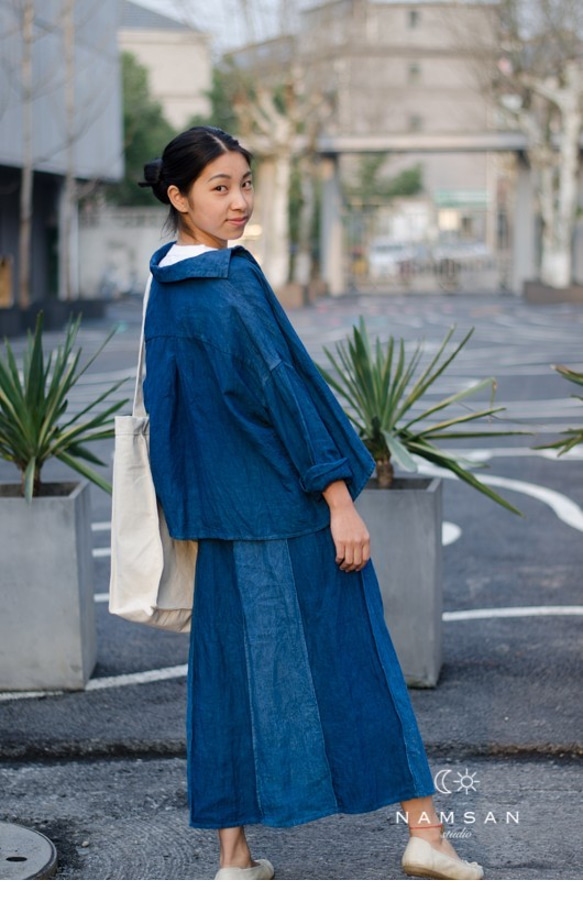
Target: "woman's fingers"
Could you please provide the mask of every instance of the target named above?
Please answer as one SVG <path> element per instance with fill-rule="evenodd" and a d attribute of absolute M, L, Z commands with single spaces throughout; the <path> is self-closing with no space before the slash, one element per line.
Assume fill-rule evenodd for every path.
<path fill-rule="evenodd" d="M 370 558 L 370 540 L 368 538 L 359 545 L 354 557 L 354 570 L 362 570 Z"/>
<path fill-rule="evenodd" d="M 367 538 L 363 545 L 363 551 L 362 566 L 363 568 L 370 559 L 370 538 Z"/>
<path fill-rule="evenodd" d="M 370 540 L 366 539 L 361 541 L 349 542 L 337 545 L 336 563 L 339 564 L 341 570 L 348 572 L 362 570 L 370 558 Z"/>

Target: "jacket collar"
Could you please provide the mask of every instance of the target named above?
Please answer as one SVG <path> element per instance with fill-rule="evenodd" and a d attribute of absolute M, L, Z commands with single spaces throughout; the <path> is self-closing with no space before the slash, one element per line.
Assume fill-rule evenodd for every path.
<path fill-rule="evenodd" d="M 153 254 L 150 264 L 150 270 L 154 278 L 159 282 L 174 282 L 194 278 L 228 278 L 231 258 L 233 254 L 246 256 L 254 262 L 254 258 L 243 247 L 239 246 L 217 250 L 199 255 L 167 266 L 159 266 L 160 262 L 175 242 L 169 242 L 160 248 Z"/>

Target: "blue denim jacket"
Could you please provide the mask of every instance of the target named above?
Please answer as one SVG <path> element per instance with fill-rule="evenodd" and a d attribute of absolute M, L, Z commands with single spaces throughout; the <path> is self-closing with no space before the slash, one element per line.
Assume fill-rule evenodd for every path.
<path fill-rule="evenodd" d="M 150 417 L 150 455 L 154 482 L 172 536 L 179 539 L 256 539 L 287 538 L 318 530 L 329 523 L 329 509 L 321 493 L 333 481 L 344 478 L 353 497 L 358 496 L 371 474 L 375 464 L 301 343 L 253 257 L 241 247 L 210 252 L 164 267 L 159 266 L 170 245 L 157 250 L 151 261 L 152 285 L 145 323 L 146 353 L 145 405 Z"/>

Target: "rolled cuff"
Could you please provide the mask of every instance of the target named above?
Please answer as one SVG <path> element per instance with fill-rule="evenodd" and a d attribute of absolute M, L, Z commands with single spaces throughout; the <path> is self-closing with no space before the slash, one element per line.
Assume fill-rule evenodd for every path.
<path fill-rule="evenodd" d="M 340 480 L 350 481 L 352 478 L 352 472 L 347 458 L 343 458 L 329 463 L 316 464 L 309 469 L 300 480 L 300 484 L 303 490 L 308 493 L 322 492 L 325 488 L 333 482 Z"/>

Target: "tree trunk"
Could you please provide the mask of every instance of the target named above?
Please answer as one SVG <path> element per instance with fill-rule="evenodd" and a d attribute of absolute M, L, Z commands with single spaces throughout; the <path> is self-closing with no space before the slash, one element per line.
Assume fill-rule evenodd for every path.
<path fill-rule="evenodd" d="M 292 281 L 308 287 L 312 274 L 312 231 L 315 209 L 314 168 L 310 156 L 300 159 L 301 186 L 302 196 L 302 206 L 300 214 L 298 249 L 294 261 L 294 267 L 292 275 Z"/>
<path fill-rule="evenodd" d="M 392 484 L 394 476 L 394 469 L 389 459 L 384 459 L 382 460 L 376 460 L 376 475 L 379 488 L 389 488 Z"/>
<path fill-rule="evenodd" d="M 22 144 L 23 152 L 21 182 L 19 228 L 19 250 L 18 303 L 23 310 L 30 306 L 30 275 L 33 189 L 34 172 L 33 167 L 33 95 L 32 72 L 32 51 L 34 20 L 34 0 L 25 0 L 23 8 L 21 77 L 22 81 Z"/>
<path fill-rule="evenodd" d="M 270 215 L 267 227 L 269 231 L 265 241 L 266 253 L 264 264 L 267 275 L 275 290 L 286 284 L 289 276 L 289 222 L 288 203 L 291 173 L 291 156 L 281 148 L 277 148 L 270 161 L 266 165 L 266 169 L 271 170 L 271 187 L 273 192 L 269 205 Z"/>
<path fill-rule="evenodd" d="M 582 119 L 580 112 L 574 109 L 569 114 L 562 117 L 561 141 L 558 165 L 556 171 L 548 170 L 544 174 L 543 191 L 547 196 L 546 202 L 541 205 L 543 213 L 543 227 L 541 273 L 541 279 L 544 283 L 556 288 L 567 288 L 572 282 L 572 240 L 577 209 L 579 136 L 581 131 Z M 545 217 L 543 212 L 552 206 L 552 212 Z"/>
<path fill-rule="evenodd" d="M 60 239 L 60 265 L 61 269 L 60 288 L 60 296 L 69 302 L 72 298 L 72 257 L 71 250 L 74 215 L 74 206 L 76 202 L 75 153 L 75 34 L 74 12 L 76 0 L 64 0 L 63 15 L 63 24 L 65 72 L 67 163 L 62 204 L 63 212 Z"/>
<path fill-rule="evenodd" d="M 559 289 L 568 287 L 572 280 L 572 242 L 577 212 L 580 139 L 583 122 L 583 112 L 581 96 L 581 82 L 583 75 L 583 68 L 579 62 L 572 60 L 564 64 L 564 82 L 561 87 L 549 86 L 544 80 L 539 84 L 531 80 L 532 89 L 553 104 L 559 115 L 558 138 L 558 151 L 553 144 L 556 132 L 551 130 L 545 148 L 535 149 L 532 154 L 533 163 L 538 161 L 540 169 L 540 189 L 541 215 L 543 223 L 541 271 L 541 280 L 550 286 Z"/>

